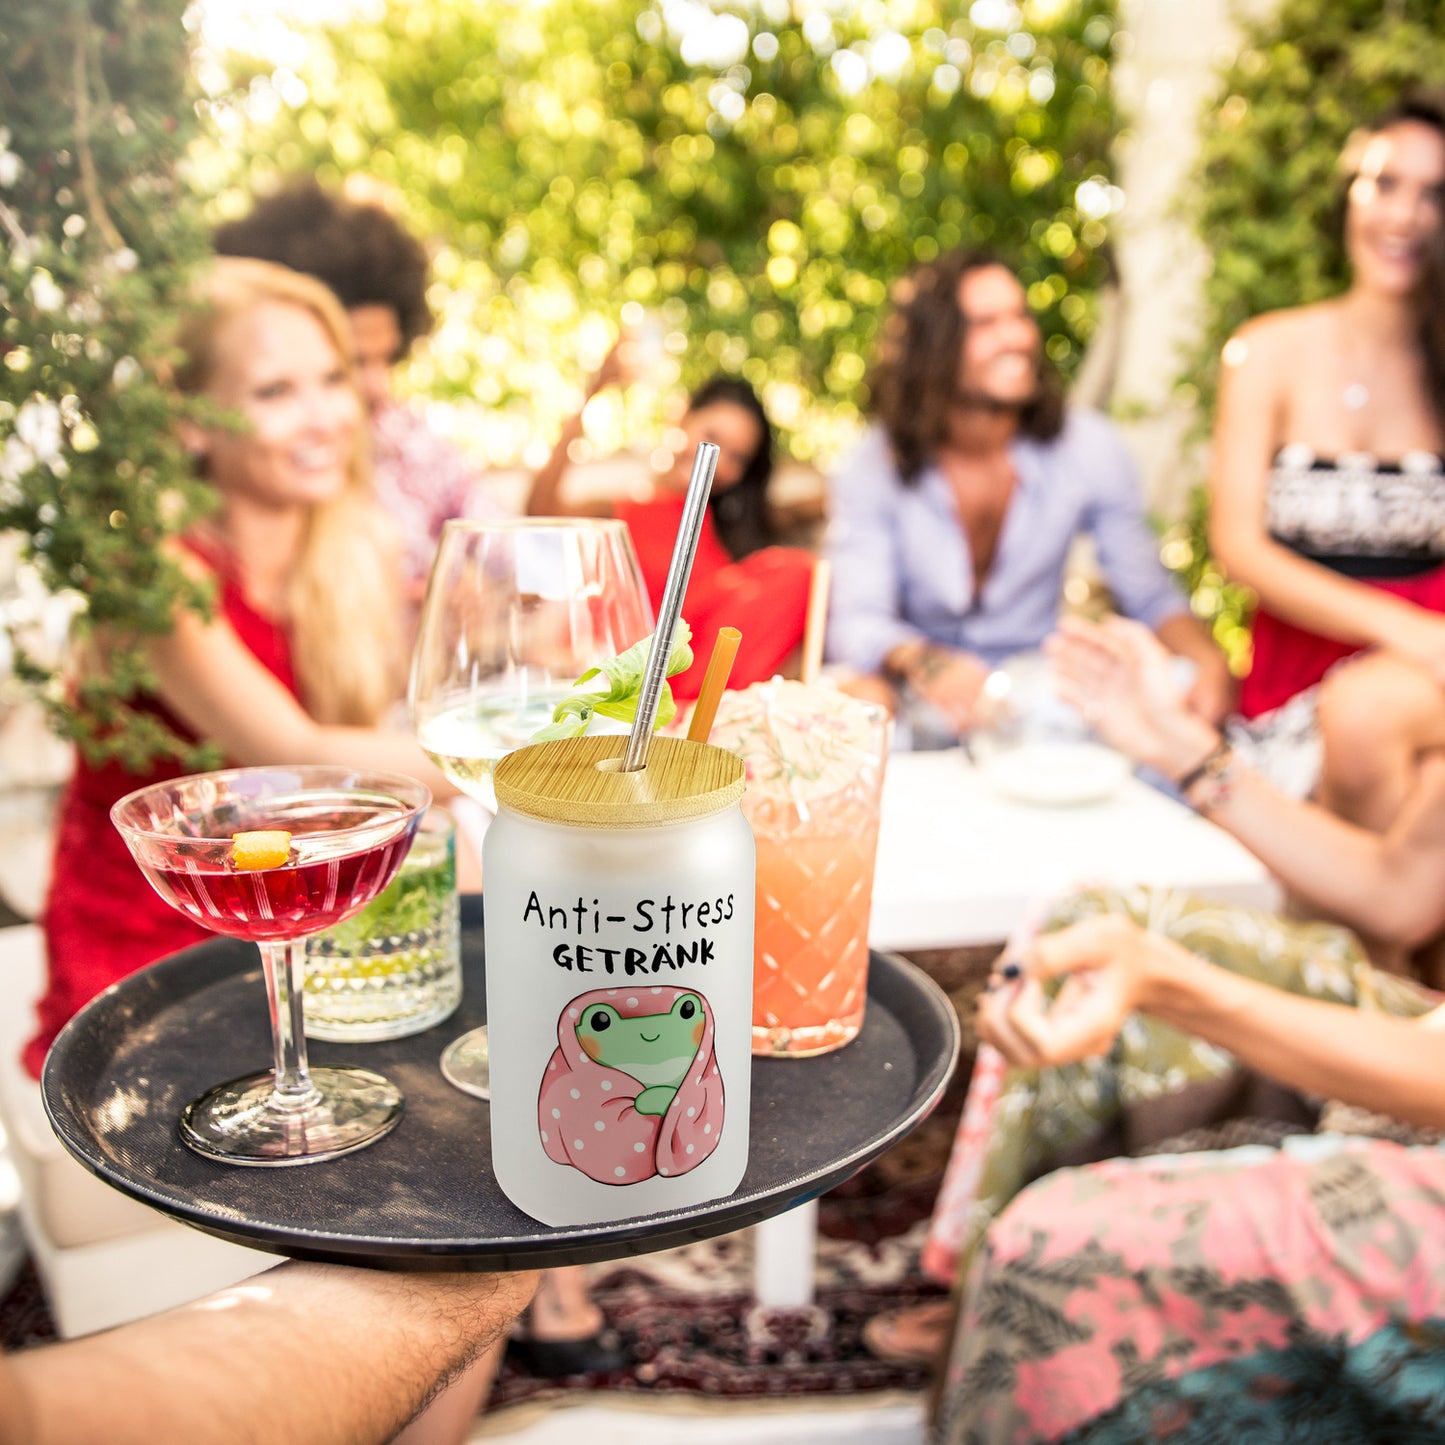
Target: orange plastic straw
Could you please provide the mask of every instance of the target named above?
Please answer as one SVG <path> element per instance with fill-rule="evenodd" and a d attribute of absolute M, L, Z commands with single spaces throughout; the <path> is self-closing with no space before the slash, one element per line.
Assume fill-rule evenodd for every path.
<path fill-rule="evenodd" d="M 687 736 L 690 741 L 706 743 L 740 643 L 741 633 L 737 628 L 725 627 L 719 630 L 692 716 Z"/>
<path fill-rule="evenodd" d="M 802 681 L 809 684 L 816 682 L 821 666 L 831 575 L 830 562 L 821 558 L 815 562 L 810 587 L 802 652 L 800 676 Z"/>

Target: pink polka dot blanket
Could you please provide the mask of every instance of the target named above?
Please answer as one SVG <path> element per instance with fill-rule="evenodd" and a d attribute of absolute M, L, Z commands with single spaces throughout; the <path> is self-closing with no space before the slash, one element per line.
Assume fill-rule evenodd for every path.
<path fill-rule="evenodd" d="M 596 989 L 573 998 L 558 1019 L 558 1046 L 547 1063 L 539 1094 L 539 1128 L 542 1145 L 553 1162 L 574 1167 L 593 1180 L 610 1185 L 632 1184 L 657 1176 L 681 1175 L 700 1165 L 716 1148 L 724 1123 L 724 1085 L 714 1054 L 714 1018 L 706 999 L 694 989 L 648 987 Z"/>

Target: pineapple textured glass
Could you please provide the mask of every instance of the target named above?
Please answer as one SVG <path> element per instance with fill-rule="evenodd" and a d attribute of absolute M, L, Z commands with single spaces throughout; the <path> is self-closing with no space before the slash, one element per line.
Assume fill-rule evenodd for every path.
<path fill-rule="evenodd" d="M 397 877 L 370 905 L 350 920 L 306 940 L 305 1030 L 308 1037 L 327 1041 L 358 1042 L 400 1038 L 428 1029 L 453 1013 L 461 1002 L 462 984 L 454 825 L 448 813 L 436 808 L 424 818 Z"/>

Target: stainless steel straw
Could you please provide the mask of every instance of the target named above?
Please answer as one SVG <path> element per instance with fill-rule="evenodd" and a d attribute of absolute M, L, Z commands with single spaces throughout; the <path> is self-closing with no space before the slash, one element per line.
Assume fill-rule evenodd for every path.
<path fill-rule="evenodd" d="M 696 451 L 681 520 L 642 685 L 636 716 L 619 771 L 636 771 L 645 767 L 677 622 L 692 567 L 720 451 L 716 445 L 702 441 Z"/>

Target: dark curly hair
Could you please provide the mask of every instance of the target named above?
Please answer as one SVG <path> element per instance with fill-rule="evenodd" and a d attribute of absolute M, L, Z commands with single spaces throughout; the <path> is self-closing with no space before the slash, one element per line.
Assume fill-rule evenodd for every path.
<path fill-rule="evenodd" d="M 218 226 L 212 239 L 217 254 L 265 259 L 315 277 L 327 285 L 348 309 L 371 305 L 389 306 L 397 316 L 404 352 L 431 329 L 433 319 L 426 300 L 428 260 L 424 247 L 381 205 L 355 202 L 327 191 L 312 178 L 293 181 L 280 190 L 257 201 L 248 216 Z"/>
<path fill-rule="evenodd" d="M 950 411 L 956 400 L 960 364 L 967 323 L 957 300 L 962 279 L 974 270 L 1008 265 L 990 251 L 959 249 L 914 268 L 895 286 L 891 310 L 884 322 L 869 379 L 869 413 L 885 428 L 902 481 L 913 485 L 946 440 Z M 1020 413 L 1020 428 L 1025 435 L 1044 441 L 1053 440 L 1062 429 L 1064 408 L 1062 381 L 1048 359 L 1041 357 L 1038 393 Z"/>
<path fill-rule="evenodd" d="M 759 424 L 759 440 L 736 485 L 710 495 L 709 507 L 721 541 L 735 561 L 773 543 L 776 538 L 766 495 L 773 468 L 774 432 L 759 396 L 746 380 L 718 373 L 705 382 L 689 396 L 688 412 L 697 412 L 717 403 L 735 405 L 750 414 Z"/>

